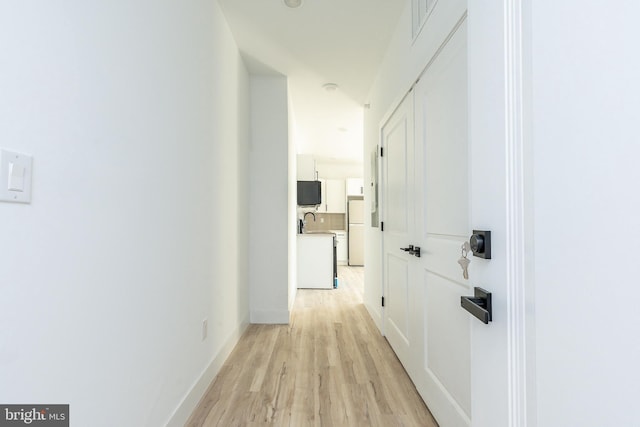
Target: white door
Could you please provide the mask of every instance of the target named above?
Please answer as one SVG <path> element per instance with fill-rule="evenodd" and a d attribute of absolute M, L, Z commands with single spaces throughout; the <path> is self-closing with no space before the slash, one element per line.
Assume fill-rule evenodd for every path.
<path fill-rule="evenodd" d="M 526 216 L 524 190 L 526 172 L 523 112 L 521 13 L 518 0 L 488 3 L 469 2 L 468 26 L 466 17 L 441 47 L 413 91 L 383 128 L 382 143 L 386 151 L 383 160 L 382 212 L 385 229 L 383 233 L 383 289 L 387 302 L 384 312 L 384 332 L 432 412 L 441 425 L 486 427 L 523 426 L 535 411 L 528 397 L 533 391 L 534 368 L 530 361 L 532 332 L 526 324 L 531 315 L 527 313 L 524 277 Z M 470 257 L 469 280 L 465 280 L 457 263 L 463 242 L 468 239 L 473 228 L 492 231 L 492 260 Z M 472 295 L 475 285 L 484 288 L 493 294 L 492 322 L 486 325 L 460 308 L 460 296 Z M 406 115 L 410 99 L 415 99 L 416 152 L 412 149 L 410 119 Z M 421 258 L 412 257 L 395 249 L 408 244 L 421 246 Z"/>
<path fill-rule="evenodd" d="M 462 270 L 458 263 L 462 244 L 470 236 L 467 113 L 467 73 L 466 24 L 463 23 L 441 49 L 410 94 L 384 127 L 382 132 L 383 160 L 384 279 L 385 283 L 384 333 L 436 419 L 443 426 L 471 426 L 470 349 L 471 318 L 460 307 L 460 297 L 473 294 L 469 282 L 463 278 Z M 420 247 L 420 257 L 400 249 L 409 245 Z M 415 122 L 415 142 L 412 136 Z"/>
<path fill-rule="evenodd" d="M 410 288 L 412 282 L 410 278 L 410 266 L 414 259 L 414 255 L 400 249 L 408 247 L 414 234 L 414 225 L 413 162 L 408 160 L 414 158 L 412 96 L 408 95 L 382 128 L 381 143 L 384 153 L 382 160 L 383 236 L 384 334 L 405 367 L 412 366 L 409 362 L 413 348 L 409 309 L 413 296 L 414 289 Z"/>
<path fill-rule="evenodd" d="M 422 331 L 422 347 L 416 350 L 421 356 L 413 370 L 417 373 L 414 382 L 434 416 L 442 426 L 470 426 L 472 420 L 470 377 L 470 333 L 472 318 L 460 306 L 460 296 L 473 295 L 473 275 L 474 259 L 469 269 L 472 280 L 465 280 L 459 261 L 462 245 L 470 236 L 469 150 L 467 124 L 467 27 L 464 21 L 442 48 L 414 88 L 416 136 L 415 175 L 416 226 L 412 242 L 421 247 L 422 256 L 414 262 L 416 286 L 422 298 L 414 320 L 416 331 Z"/>

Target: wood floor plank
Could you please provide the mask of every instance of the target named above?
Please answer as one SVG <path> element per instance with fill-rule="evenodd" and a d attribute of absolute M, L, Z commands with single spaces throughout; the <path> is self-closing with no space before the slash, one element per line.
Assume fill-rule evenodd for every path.
<path fill-rule="evenodd" d="M 339 288 L 334 290 L 299 290 L 289 325 L 250 325 L 207 391 L 186 425 L 190 427 L 236 426 L 309 427 L 333 426 L 338 427 L 371 426 L 438 427 L 394 353 L 371 319 L 362 302 L 364 278 L 363 268 L 339 266 Z"/>

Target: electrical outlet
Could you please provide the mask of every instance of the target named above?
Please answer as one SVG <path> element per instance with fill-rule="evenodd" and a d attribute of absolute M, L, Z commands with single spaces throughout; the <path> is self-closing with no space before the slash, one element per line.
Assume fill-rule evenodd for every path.
<path fill-rule="evenodd" d="M 202 341 L 203 341 L 207 338 L 208 332 L 208 319 L 204 319 L 202 322 Z"/>
<path fill-rule="evenodd" d="M 320 218 L 320 222 L 323 223 L 324 223 L 324 218 Z"/>

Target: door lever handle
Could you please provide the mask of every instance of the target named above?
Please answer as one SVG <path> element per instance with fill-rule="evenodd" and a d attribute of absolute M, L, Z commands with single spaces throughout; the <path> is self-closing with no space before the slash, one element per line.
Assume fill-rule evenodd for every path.
<path fill-rule="evenodd" d="M 413 255 L 417 257 L 421 257 L 421 251 L 420 247 L 415 247 L 412 245 L 410 245 L 406 248 L 400 248 L 402 251 L 409 252 L 409 254 Z"/>
<path fill-rule="evenodd" d="M 461 296 L 461 306 L 470 313 L 484 323 L 487 324 L 492 321 L 492 300 L 491 293 L 479 287 L 474 287 L 474 296 Z"/>

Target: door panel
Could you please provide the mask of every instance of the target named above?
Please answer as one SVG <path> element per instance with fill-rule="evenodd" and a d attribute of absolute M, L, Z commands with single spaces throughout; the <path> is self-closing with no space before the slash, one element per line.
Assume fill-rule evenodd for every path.
<path fill-rule="evenodd" d="M 413 99 L 409 96 L 402 103 L 382 128 L 382 146 L 384 150 L 382 161 L 382 188 L 384 232 L 383 251 L 383 270 L 385 303 L 383 319 L 385 335 L 405 368 L 412 366 L 410 360 L 414 346 L 411 319 L 413 295 L 416 284 L 411 278 L 411 266 L 414 257 L 400 249 L 409 245 L 414 226 L 412 221 L 414 217 L 413 186 L 413 163 L 408 159 L 413 159 L 414 154 L 413 133 Z"/>
<path fill-rule="evenodd" d="M 417 109 L 425 126 L 421 132 L 424 151 L 423 181 L 426 199 L 424 220 L 427 233 L 434 234 L 467 237 L 469 219 L 468 160 L 466 113 L 462 116 L 459 112 L 467 103 L 466 80 L 466 52 L 460 51 L 451 58 L 447 58 L 447 63 L 434 63 L 429 72 L 428 80 L 420 88 L 424 90 L 417 101 L 421 104 Z M 463 46 L 453 46 L 450 41 L 447 49 L 463 49 Z M 453 52 L 442 52 L 446 55 Z"/>
<path fill-rule="evenodd" d="M 460 295 L 467 292 L 468 286 L 460 285 L 450 280 L 425 270 L 426 328 L 426 346 L 425 369 L 434 382 L 434 386 L 439 382 L 443 388 L 460 407 L 469 418 L 470 414 L 470 357 L 469 321 L 467 313 L 462 310 L 452 310 L 451 307 L 459 307 Z"/>
<path fill-rule="evenodd" d="M 391 254 L 388 255 L 387 270 L 388 276 L 390 280 L 388 280 L 388 295 L 385 306 L 387 314 L 387 319 L 389 326 L 394 328 L 395 332 L 392 337 L 396 335 L 403 339 L 403 345 L 409 344 L 408 333 L 408 313 L 407 309 L 408 303 L 408 261 Z"/>
<path fill-rule="evenodd" d="M 468 427 L 471 423 L 470 380 L 470 318 L 460 307 L 460 296 L 472 294 L 470 286 L 457 262 L 461 254 L 461 246 L 470 233 L 467 118 L 466 25 L 464 21 L 443 47 L 410 93 L 382 129 L 382 142 L 385 152 L 383 159 L 383 217 L 385 228 L 383 233 L 385 281 L 384 333 L 433 414 L 441 425 Z M 410 244 L 422 247 L 422 256 L 417 258 L 399 249 Z"/>
<path fill-rule="evenodd" d="M 471 423 L 470 352 L 470 320 L 468 314 L 460 308 L 460 296 L 473 294 L 469 281 L 463 278 L 461 266 L 457 262 L 461 255 L 461 247 L 470 235 L 469 175 L 467 121 L 467 76 L 466 25 L 464 21 L 444 46 L 414 88 L 416 133 L 415 166 L 416 180 L 415 207 L 418 220 L 415 228 L 416 240 L 423 249 L 423 255 L 417 262 L 423 289 L 422 317 L 423 347 L 420 369 L 416 373 L 414 382 L 440 425 L 468 427 Z"/>
<path fill-rule="evenodd" d="M 408 129 L 410 112 L 407 106 L 395 113 L 402 117 L 394 117 L 389 129 L 385 129 L 386 135 L 384 147 L 386 151 L 385 192 L 388 207 L 385 217 L 385 225 L 387 230 L 392 233 L 407 233 L 409 226 L 408 222 L 409 210 L 408 195 L 411 185 L 407 167 L 408 152 L 414 142 L 409 140 L 410 135 Z"/>

